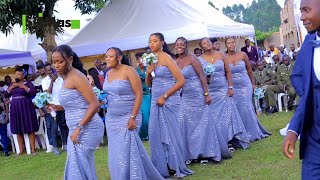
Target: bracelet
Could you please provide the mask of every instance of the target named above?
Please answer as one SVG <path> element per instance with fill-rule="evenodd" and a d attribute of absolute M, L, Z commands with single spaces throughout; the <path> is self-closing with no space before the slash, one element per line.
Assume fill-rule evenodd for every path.
<path fill-rule="evenodd" d="M 136 120 L 136 116 L 131 115 L 130 118 L 133 118 L 131 119 Z"/>
<path fill-rule="evenodd" d="M 79 128 L 81 130 L 85 127 L 79 123 L 76 124 L 77 128 Z"/>
<path fill-rule="evenodd" d="M 228 89 L 232 89 L 233 91 L 233 86 L 229 86 Z"/>
<path fill-rule="evenodd" d="M 210 93 L 206 92 L 202 95 L 207 96 L 209 96 L 209 94 Z"/>
<path fill-rule="evenodd" d="M 162 96 L 166 99 L 168 98 L 168 95 L 166 93 Z"/>

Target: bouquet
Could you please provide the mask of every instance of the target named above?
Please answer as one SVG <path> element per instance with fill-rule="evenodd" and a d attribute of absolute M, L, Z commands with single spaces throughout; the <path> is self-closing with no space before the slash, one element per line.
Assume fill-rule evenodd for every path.
<path fill-rule="evenodd" d="M 215 67 L 212 65 L 208 65 L 203 68 L 204 72 L 207 77 L 207 81 L 208 85 L 210 84 L 211 76 L 214 71 L 215 71 Z"/>
<path fill-rule="evenodd" d="M 147 65 L 151 65 L 152 64 L 157 63 L 158 59 L 156 54 L 152 53 L 145 53 L 142 55 L 142 59 L 145 66 Z"/>
<path fill-rule="evenodd" d="M 265 90 L 264 88 L 258 87 L 260 88 L 256 88 L 254 91 L 254 98 L 256 99 L 260 99 L 264 98 Z"/>
<path fill-rule="evenodd" d="M 104 104 L 99 108 L 106 109 L 107 107 L 107 94 L 103 93 L 103 91 L 102 91 L 96 87 L 93 87 L 93 90 L 96 96 L 99 101 L 99 102 L 103 102 Z"/>
<path fill-rule="evenodd" d="M 38 92 L 34 98 L 33 97 L 32 101 L 37 107 L 41 109 L 42 108 L 49 104 L 49 100 L 50 101 L 52 97 L 50 93 L 46 92 Z M 55 117 L 56 116 L 56 112 L 51 108 L 50 107 L 51 111 L 50 113 L 52 117 Z"/>

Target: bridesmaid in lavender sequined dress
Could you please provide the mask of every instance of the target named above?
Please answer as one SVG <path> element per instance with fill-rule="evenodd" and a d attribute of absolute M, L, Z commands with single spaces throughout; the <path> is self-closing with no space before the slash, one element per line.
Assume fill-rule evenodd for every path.
<path fill-rule="evenodd" d="M 204 67 L 209 66 L 213 66 L 215 70 L 211 75 L 209 87 L 209 92 L 213 100 L 212 104 L 210 106 L 212 113 L 212 117 L 218 128 L 223 135 L 225 143 L 229 143 L 229 147 L 230 151 L 234 147 L 242 148 L 246 149 L 249 145 L 249 139 L 241 118 L 232 97 L 233 96 L 232 83 L 232 79 L 230 70 L 223 60 L 223 54 L 219 52 L 212 49 L 212 44 L 209 38 L 203 38 L 200 42 L 200 47 L 204 50 L 204 54 L 200 57 L 198 57 L 203 66 Z M 225 154 L 224 157 L 229 157 L 227 149 L 222 149 L 222 152 Z M 227 87 L 230 86 L 230 88 Z"/>
<path fill-rule="evenodd" d="M 152 84 L 152 95 L 150 116 L 149 125 L 149 136 L 151 156 L 151 160 L 162 176 L 166 177 L 170 177 L 170 170 L 175 171 L 175 175 L 179 178 L 192 174 L 193 172 L 186 167 L 185 162 L 185 158 L 183 144 L 180 130 L 178 122 L 178 111 L 180 104 L 180 98 L 179 89 L 181 89 L 185 81 L 181 72 L 173 60 L 168 54 L 169 52 L 165 43 L 163 35 L 160 33 L 155 33 L 150 36 L 149 45 L 153 53 L 157 54 L 158 58 L 157 64 L 148 65 L 146 82 L 150 87 Z M 155 71 L 155 77 L 152 79 L 151 72 Z"/>
<path fill-rule="evenodd" d="M 221 155 L 220 146 L 216 129 L 210 118 L 210 111 L 209 104 L 212 102 L 208 92 L 208 87 L 201 63 L 199 61 L 195 56 L 187 52 L 187 40 L 183 37 L 179 37 L 175 43 L 175 49 L 179 56 L 179 57 L 176 61 L 186 80 L 186 82 L 182 89 L 181 105 L 179 111 L 179 122 L 182 135 L 182 138 L 184 145 L 186 160 L 195 160 L 199 158 L 211 159 L 217 161 L 221 161 Z"/>
<path fill-rule="evenodd" d="M 84 74 L 84 70 L 81 62 L 77 55 L 72 50 L 68 45 L 60 45 L 53 50 L 52 61 L 54 67 L 59 75 L 63 77 L 64 83 L 59 95 L 59 101 L 61 105 L 48 105 L 56 111 L 65 110 L 66 122 L 69 129 L 69 133 L 67 145 L 67 155 L 64 178 L 65 180 L 82 179 L 88 179 L 95 180 L 97 178 L 94 160 L 94 152 L 102 139 L 104 131 L 103 123 L 96 113 L 100 105 L 87 78 Z"/>
<path fill-rule="evenodd" d="M 232 73 L 232 77 L 234 85 L 234 100 L 238 108 L 240 115 L 250 139 L 252 142 L 269 136 L 271 133 L 265 130 L 263 126 L 260 123 L 257 117 L 253 106 L 252 99 L 253 92 L 254 86 L 254 79 L 251 67 L 248 58 L 246 54 L 242 52 L 235 52 L 235 40 L 232 38 L 226 38 L 226 45 L 228 52 L 226 56 L 226 60 L 228 63 Z"/>
<path fill-rule="evenodd" d="M 129 180 L 133 179 L 142 180 L 159 180 L 164 179 L 153 165 L 148 155 L 138 134 L 142 119 L 141 114 L 139 110 L 141 105 L 142 97 L 142 88 L 140 78 L 134 69 L 126 65 L 120 63 L 122 54 L 121 50 L 117 48 L 110 48 L 106 54 L 106 59 L 107 67 L 110 68 L 106 76 L 103 89 L 108 95 L 108 112 L 106 115 L 107 120 L 106 122 L 106 126 L 108 137 L 108 165 L 110 172 L 111 180 Z"/>

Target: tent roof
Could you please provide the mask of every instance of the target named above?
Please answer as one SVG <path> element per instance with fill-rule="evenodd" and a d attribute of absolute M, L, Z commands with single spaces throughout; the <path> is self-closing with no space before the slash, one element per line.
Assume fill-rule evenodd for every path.
<path fill-rule="evenodd" d="M 220 12 L 209 5 L 206 0 L 172 0 L 168 1 L 158 0 L 135 0 L 131 1 L 123 0 L 114 0 L 107 4 L 87 26 L 85 27 L 68 43 L 79 56 L 84 56 L 104 53 L 108 47 L 116 46 L 124 50 L 128 50 L 146 47 L 150 33 L 159 32 L 164 34 L 167 43 L 173 43 L 178 36 L 183 36 L 190 40 L 196 40 L 205 37 L 220 37 L 235 36 L 254 35 L 254 27 L 251 25 L 243 24 L 235 22 Z"/>
<path fill-rule="evenodd" d="M 0 67 L 15 66 L 15 65 L 28 64 L 34 66 L 35 64 L 35 62 L 33 58 L 32 57 L 30 52 L 15 51 L 4 49 L 0 49 Z"/>

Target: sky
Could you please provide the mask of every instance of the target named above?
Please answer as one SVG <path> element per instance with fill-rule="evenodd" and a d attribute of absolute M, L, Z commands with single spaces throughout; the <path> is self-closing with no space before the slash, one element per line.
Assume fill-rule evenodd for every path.
<path fill-rule="evenodd" d="M 231 6 L 235 4 L 240 4 L 240 3 L 245 7 L 247 7 L 248 2 L 250 5 L 253 0 L 211 0 L 212 3 L 218 8 L 219 8 L 220 11 L 222 11 L 222 8 L 227 6 L 227 5 Z M 277 0 L 278 4 L 282 7 L 284 6 L 284 1 L 286 0 Z"/>

